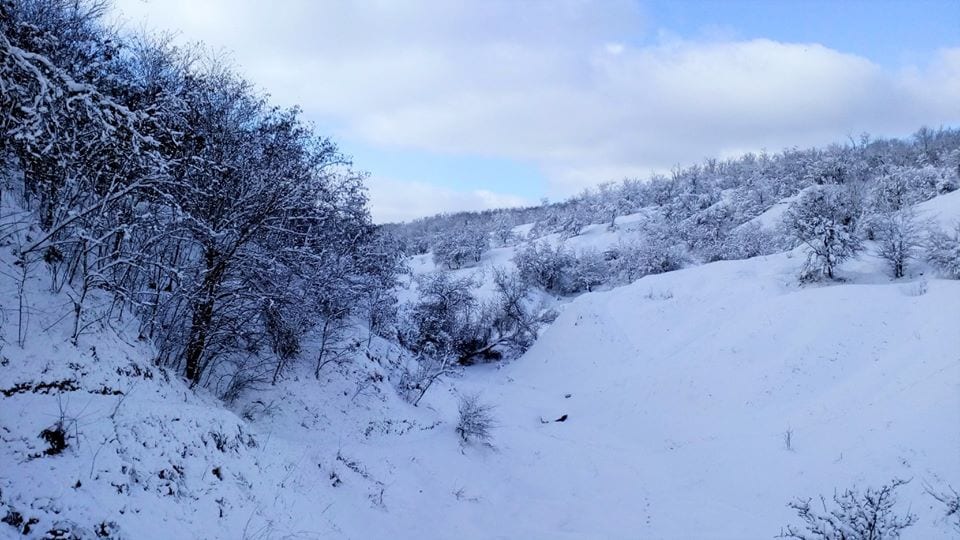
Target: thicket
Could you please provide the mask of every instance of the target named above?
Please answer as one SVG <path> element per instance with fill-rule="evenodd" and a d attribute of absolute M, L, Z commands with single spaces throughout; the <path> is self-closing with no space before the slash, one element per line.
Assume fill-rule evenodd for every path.
<path fill-rule="evenodd" d="M 361 174 L 328 138 L 317 135 L 297 108 L 282 109 L 229 68 L 197 47 L 178 47 L 166 35 L 126 35 L 104 24 L 107 3 L 93 0 L 0 0 L 0 157 L 5 174 L 0 200 L 0 242 L 16 255 L 15 276 L 21 283 L 46 266 L 53 290 L 71 297 L 74 341 L 90 327 L 133 313 L 139 318 L 141 337 L 157 343 L 158 361 L 197 385 L 211 386 L 227 398 L 248 385 L 277 379 L 299 353 L 304 334 L 359 314 L 368 299 L 394 287 L 402 259 L 399 249 L 369 218 Z M 3 307 L 19 311 L 17 339 L 22 343 L 30 334 L 22 294 L 18 305 Z M 369 314 L 372 328 L 377 328 L 382 314 Z"/>

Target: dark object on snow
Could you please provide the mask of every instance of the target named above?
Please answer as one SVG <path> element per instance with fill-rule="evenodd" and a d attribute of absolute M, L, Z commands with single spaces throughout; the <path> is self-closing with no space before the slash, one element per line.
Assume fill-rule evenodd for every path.
<path fill-rule="evenodd" d="M 566 393 L 564 397 L 567 399 L 571 398 L 572 396 L 572 394 L 570 393 Z"/>
<path fill-rule="evenodd" d="M 567 420 L 568 416 L 569 415 L 565 414 L 555 420 L 555 422 L 564 422 Z"/>
<path fill-rule="evenodd" d="M 67 434 L 62 424 L 59 423 L 51 427 L 43 430 L 40 434 L 40 438 L 47 442 L 49 446 L 43 453 L 48 456 L 60 454 L 68 446 L 67 441 Z"/>
<path fill-rule="evenodd" d="M 13 510 L 8 510 L 7 514 L 1 519 L 0 522 L 6 523 L 18 530 L 23 535 L 28 535 L 31 531 L 32 526 L 39 523 L 39 519 L 34 517 L 24 520 L 23 516 L 20 513 Z"/>
<path fill-rule="evenodd" d="M 20 513 L 10 509 L 4 518 L 0 519 L 4 523 L 6 523 L 15 528 L 19 529 L 24 522 L 22 515 Z"/>

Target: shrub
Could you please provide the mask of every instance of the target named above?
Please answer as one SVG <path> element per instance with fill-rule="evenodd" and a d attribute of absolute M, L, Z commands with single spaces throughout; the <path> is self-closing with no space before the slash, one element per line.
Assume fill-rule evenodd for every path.
<path fill-rule="evenodd" d="M 827 500 L 821 496 L 820 501 L 822 510 L 814 507 L 809 499 L 791 502 L 787 505 L 796 511 L 803 523 L 802 527 L 789 525 L 777 537 L 799 540 L 894 540 L 899 538 L 902 530 L 914 524 L 917 518 L 914 514 L 897 515 L 894 508 L 896 504 L 895 490 L 908 482 L 894 479 L 891 483 L 875 490 L 869 488 L 863 493 L 848 489 L 842 494 L 834 494 L 832 508 L 828 508 Z"/>
<path fill-rule="evenodd" d="M 621 244 L 617 249 L 614 266 L 619 277 L 627 282 L 631 282 L 650 274 L 656 274 L 681 269 L 687 260 L 686 254 L 681 246 L 671 243 L 668 239 L 652 238 L 648 237 L 639 242 Z"/>
<path fill-rule="evenodd" d="M 471 440 L 482 443 L 488 443 L 492 437 L 490 430 L 496 425 L 492 413 L 493 407 L 480 401 L 479 394 L 468 394 L 461 396 L 459 406 L 459 420 L 456 430 L 464 443 L 470 442 Z"/>
<path fill-rule="evenodd" d="M 726 260 L 745 259 L 773 253 L 778 249 L 777 241 L 774 234 L 763 229 L 759 223 L 753 222 L 748 222 L 733 230 L 724 240 L 720 249 L 720 258 Z"/>
<path fill-rule="evenodd" d="M 439 238 L 433 247 L 434 259 L 435 264 L 445 266 L 449 269 L 457 269 L 469 262 L 479 262 L 483 253 L 489 248 L 489 233 L 485 230 L 476 230 L 460 229 L 448 231 Z"/>
<path fill-rule="evenodd" d="M 522 280 L 516 272 L 509 273 L 500 269 L 494 269 L 494 286 L 496 298 L 488 307 L 490 314 L 487 318 L 493 331 L 488 346 L 502 346 L 517 354 L 521 354 L 527 350 L 537 338 L 540 328 L 547 322 L 545 313 L 531 301 L 530 286 Z"/>
<path fill-rule="evenodd" d="M 421 275 L 416 278 L 420 295 L 418 301 L 405 309 L 398 334 L 401 344 L 414 352 L 437 358 L 452 356 L 457 357 L 476 349 L 482 327 L 482 308 L 473 293 L 478 284 L 472 276 L 458 279 L 443 271 L 437 273 Z"/>
<path fill-rule="evenodd" d="M 571 269 L 569 283 L 566 284 L 568 292 L 592 291 L 596 287 L 603 284 L 609 280 L 611 272 L 602 254 L 594 249 L 586 249 L 578 254 L 575 259 L 575 263 Z"/>
<path fill-rule="evenodd" d="M 929 236 L 926 253 L 927 260 L 932 265 L 945 277 L 953 279 L 960 279 L 960 224 L 958 224 L 951 235 L 940 231 L 933 231 Z"/>
<path fill-rule="evenodd" d="M 566 283 L 569 279 L 571 270 L 577 262 L 574 255 L 562 245 L 554 247 L 547 242 L 542 242 L 534 242 L 517 251 L 513 259 L 520 276 L 526 283 L 542 287 L 546 290 L 562 292 L 567 287 Z"/>
<path fill-rule="evenodd" d="M 943 491 L 938 491 L 929 485 L 925 485 L 925 492 L 943 505 L 943 520 L 949 522 L 957 533 L 960 533 L 960 494 L 953 487 L 949 486 Z"/>

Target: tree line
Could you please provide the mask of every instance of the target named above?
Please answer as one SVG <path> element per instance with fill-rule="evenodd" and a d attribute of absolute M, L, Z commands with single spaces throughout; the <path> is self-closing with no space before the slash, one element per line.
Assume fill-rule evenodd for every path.
<path fill-rule="evenodd" d="M 445 214 L 390 226 L 409 254 L 432 252 L 437 265 L 455 269 L 480 259 L 471 255 L 493 246 L 518 246 L 514 261 L 526 282 L 564 295 L 590 290 L 602 284 L 625 284 L 647 274 L 673 270 L 689 264 L 751 257 L 805 246 L 809 259 L 802 272 L 802 279 L 833 279 L 836 266 L 865 247 L 864 241 L 875 241 L 877 254 L 887 262 L 891 277 L 902 278 L 912 260 L 926 259 L 946 277 L 960 277 L 959 230 L 944 231 L 923 222 L 911 206 L 960 187 L 960 129 L 922 127 L 908 139 L 862 137 L 824 148 L 788 149 L 776 154 L 764 152 L 726 160 L 710 159 L 690 167 L 674 169 L 671 174 L 606 183 L 563 202 L 526 208 Z M 632 214 L 631 231 L 622 242 L 603 251 L 567 248 L 564 240 L 580 235 L 588 225 L 605 224 L 611 231 L 619 228 L 618 218 Z M 757 218 L 779 203 L 787 210 L 763 227 Z M 519 236 L 514 229 L 521 224 L 533 224 Z M 551 234 L 557 242 L 542 241 Z"/>

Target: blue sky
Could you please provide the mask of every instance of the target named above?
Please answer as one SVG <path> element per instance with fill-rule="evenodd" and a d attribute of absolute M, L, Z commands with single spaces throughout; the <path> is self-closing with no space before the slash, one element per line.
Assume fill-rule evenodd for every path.
<path fill-rule="evenodd" d="M 201 40 L 214 48 L 230 51 L 241 71 L 284 104 L 300 104 L 322 133 L 332 134 L 359 167 L 372 173 L 368 184 L 375 220 L 402 220 L 438 212 L 534 203 L 543 197 L 562 198 L 604 181 L 641 176 L 710 157 L 733 157 L 741 152 L 830 143 L 866 131 L 880 135 L 907 135 L 922 124 L 958 124 L 960 114 L 960 1 L 714 1 L 552 0 L 548 1 L 376 0 L 357 2 L 286 0 L 269 5 L 253 0 L 119 0 L 118 8 L 127 24 L 179 30 L 183 40 Z"/>
<path fill-rule="evenodd" d="M 856 54 L 888 67 L 922 63 L 941 47 L 960 45 L 960 2 L 953 0 L 924 0 L 902 1 L 880 0 L 821 0 L 787 1 L 783 0 L 713 1 L 674 0 L 645 3 L 647 12 L 656 26 L 688 36 L 714 31 L 730 32 L 730 37 L 738 39 L 767 38 L 785 42 L 818 43 L 837 50 Z"/>

